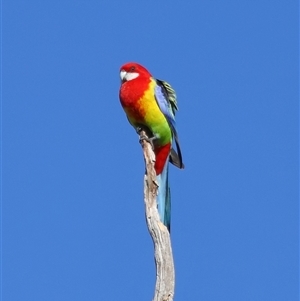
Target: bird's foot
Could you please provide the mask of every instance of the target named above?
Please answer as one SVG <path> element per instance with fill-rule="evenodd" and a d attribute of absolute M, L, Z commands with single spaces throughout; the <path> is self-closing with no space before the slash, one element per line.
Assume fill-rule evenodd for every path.
<path fill-rule="evenodd" d="M 152 149 L 154 150 L 154 140 L 157 138 L 154 136 L 150 138 L 146 136 L 147 135 L 141 133 L 141 132 L 146 130 L 141 127 L 137 127 L 136 130 L 140 137 L 139 142 L 142 143 L 142 141 L 146 141 L 151 144 Z"/>
<path fill-rule="evenodd" d="M 141 133 L 141 131 L 145 131 L 142 127 L 138 126 L 139 127 L 135 127 L 137 134 L 140 135 Z"/>
<path fill-rule="evenodd" d="M 154 143 L 153 141 L 157 138 L 155 137 L 148 138 L 148 137 L 144 135 L 140 135 L 140 139 L 139 142 L 142 143 L 142 141 L 146 141 L 151 144 L 152 150 L 154 150 Z"/>

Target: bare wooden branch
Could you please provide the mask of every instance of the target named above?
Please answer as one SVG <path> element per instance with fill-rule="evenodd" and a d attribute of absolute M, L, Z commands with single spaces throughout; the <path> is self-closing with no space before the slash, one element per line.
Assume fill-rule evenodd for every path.
<path fill-rule="evenodd" d="M 154 168 L 155 156 L 150 143 L 143 139 L 141 142 L 143 149 L 146 170 L 144 180 L 144 197 L 146 218 L 148 229 L 153 241 L 155 254 L 156 274 L 156 281 L 155 292 L 153 301 L 172 301 L 174 296 L 175 278 L 175 274 L 172 250 L 171 245 L 170 233 L 164 224 L 160 220 L 157 208 L 156 196 L 157 194 L 158 185 L 156 181 L 156 173 Z M 146 133 L 142 131 L 139 137 L 147 137 Z"/>

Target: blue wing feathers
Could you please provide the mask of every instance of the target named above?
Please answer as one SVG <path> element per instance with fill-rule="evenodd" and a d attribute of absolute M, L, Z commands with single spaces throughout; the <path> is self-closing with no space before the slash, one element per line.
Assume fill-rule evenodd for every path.
<path fill-rule="evenodd" d="M 176 123 L 175 122 L 175 117 L 172 110 L 171 104 L 166 98 L 164 94 L 161 86 L 157 85 L 155 88 L 155 94 L 156 100 L 160 109 L 167 119 L 168 122 L 171 126 L 173 131 L 173 129 L 175 130 Z"/>
<path fill-rule="evenodd" d="M 169 158 L 169 162 L 180 168 L 184 168 L 179 142 L 178 135 L 176 130 L 175 113 L 177 109 L 178 111 L 177 105 L 176 96 L 175 92 L 169 84 L 163 81 L 156 80 L 155 95 L 156 100 L 159 107 L 161 111 L 164 115 L 170 127 L 175 141 L 177 154 L 173 148 L 171 149 Z M 157 204 L 160 217 L 161 220 L 170 232 L 171 206 L 171 201 L 170 188 L 168 182 L 168 163 L 167 161 L 162 172 L 162 173 L 157 176 L 158 186 Z"/>
<path fill-rule="evenodd" d="M 170 155 L 170 162 L 179 168 L 183 168 L 184 166 L 182 162 L 182 157 L 179 142 L 178 135 L 176 129 L 175 114 L 176 110 L 178 110 L 175 92 L 169 84 L 165 82 L 160 80 L 156 80 L 157 84 L 155 88 L 155 97 L 158 105 L 161 111 L 165 116 L 170 127 L 176 144 L 177 153 L 173 150 Z"/>

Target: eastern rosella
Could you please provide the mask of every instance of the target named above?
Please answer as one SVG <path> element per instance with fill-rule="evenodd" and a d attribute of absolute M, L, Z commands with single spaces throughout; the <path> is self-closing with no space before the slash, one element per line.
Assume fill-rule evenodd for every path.
<path fill-rule="evenodd" d="M 155 164 L 158 185 L 159 185 L 157 198 L 158 210 L 160 219 L 170 231 L 170 213 L 171 209 L 170 190 L 168 182 L 168 162 L 169 162 L 180 168 L 184 167 L 181 154 L 178 137 L 175 125 L 175 112 L 177 109 L 176 93 L 167 82 L 153 78 L 147 69 L 136 63 L 127 63 L 120 68 L 121 85 L 119 95 L 120 101 L 130 123 L 137 131 L 141 130 L 145 130 L 152 143 L 156 159 Z M 173 138 L 175 141 L 177 152 L 172 148 Z"/>

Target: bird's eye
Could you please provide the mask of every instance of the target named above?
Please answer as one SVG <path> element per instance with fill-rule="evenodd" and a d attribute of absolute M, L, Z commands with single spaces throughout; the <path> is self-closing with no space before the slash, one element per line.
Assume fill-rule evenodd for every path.
<path fill-rule="evenodd" d="M 130 68 L 130 72 L 133 72 L 135 70 L 135 66 L 133 66 Z"/>

